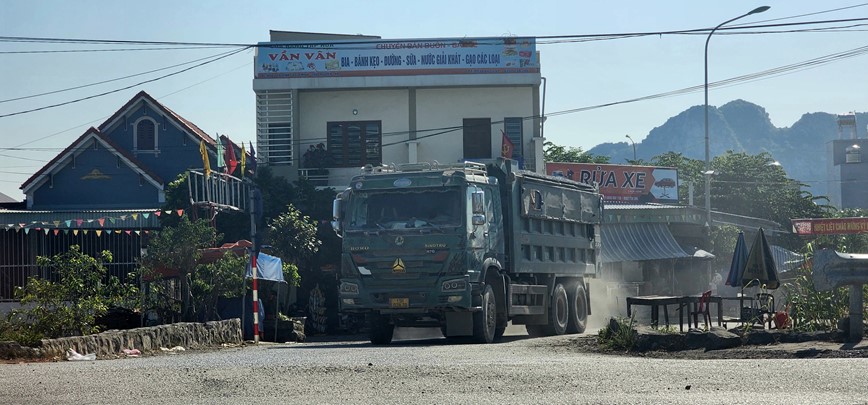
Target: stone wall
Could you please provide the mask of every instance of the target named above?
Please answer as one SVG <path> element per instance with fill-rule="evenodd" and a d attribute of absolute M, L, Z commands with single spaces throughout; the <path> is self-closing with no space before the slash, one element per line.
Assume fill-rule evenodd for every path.
<path fill-rule="evenodd" d="M 65 351 L 70 348 L 81 354 L 95 353 L 98 359 L 107 359 L 122 356 L 123 349 L 137 349 L 144 354 L 178 346 L 188 349 L 200 349 L 212 347 L 220 347 L 226 344 L 242 344 L 241 319 L 235 318 L 227 320 L 202 323 L 180 323 L 125 330 L 113 330 L 91 335 L 42 340 L 41 348 L 22 347 L 13 342 L 0 342 L 0 358 L 65 358 Z"/>

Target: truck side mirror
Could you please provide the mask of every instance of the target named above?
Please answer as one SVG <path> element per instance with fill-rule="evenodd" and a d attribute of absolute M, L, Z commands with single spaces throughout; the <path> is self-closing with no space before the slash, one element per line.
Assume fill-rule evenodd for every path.
<path fill-rule="evenodd" d="M 342 236 L 341 223 L 341 204 L 342 200 L 339 195 L 333 202 L 333 219 L 331 222 L 332 227 L 338 236 Z"/>

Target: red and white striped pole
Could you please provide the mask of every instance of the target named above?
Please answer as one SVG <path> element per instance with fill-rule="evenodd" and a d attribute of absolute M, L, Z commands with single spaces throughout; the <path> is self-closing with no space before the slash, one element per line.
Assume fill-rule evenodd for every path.
<path fill-rule="evenodd" d="M 259 312 L 258 297 L 257 274 L 257 254 L 254 250 L 252 257 L 251 265 L 252 271 L 252 291 L 253 303 L 252 307 L 253 309 L 253 319 L 254 343 L 257 344 L 259 343 Z"/>

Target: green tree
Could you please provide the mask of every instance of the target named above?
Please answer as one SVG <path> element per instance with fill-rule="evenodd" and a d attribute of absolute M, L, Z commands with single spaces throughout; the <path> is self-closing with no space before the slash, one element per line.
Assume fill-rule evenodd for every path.
<path fill-rule="evenodd" d="M 180 307 L 182 320 L 187 321 L 195 320 L 195 311 L 191 288 L 191 278 L 197 267 L 201 254 L 200 249 L 214 246 L 216 242 L 220 238 L 204 219 L 193 222 L 186 216 L 182 216 L 176 226 L 168 226 L 155 233 L 148 243 L 147 248 L 147 254 L 139 261 L 144 274 L 158 278 L 162 270 L 170 269 L 178 272 L 180 281 L 181 303 Z"/>
<path fill-rule="evenodd" d="M 827 206 L 818 203 L 823 201 L 822 197 L 815 197 L 802 189 L 805 185 L 787 177 L 785 170 L 766 152 L 754 155 L 729 151 L 723 155 L 714 158 L 712 165 L 715 174 L 712 180 L 711 195 L 712 209 L 724 212 L 770 220 L 787 227 L 793 218 L 805 218 L 822 217 L 827 215 Z M 791 247 L 802 244 L 796 239 L 789 241 Z"/>
<path fill-rule="evenodd" d="M 33 337 L 42 336 L 53 338 L 96 333 L 100 328 L 94 323 L 98 317 L 105 314 L 110 306 L 129 306 L 136 301 L 137 291 L 135 285 L 122 283 L 116 277 L 108 275 L 104 264 L 113 261 L 110 251 L 103 251 L 98 259 L 82 253 L 79 246 L 73 244 L 67 252 L 50 257 L 37 256 L 37 264 L 53 272 L 57 281 L 52 281 L 48 278 L 30 278 L 25 286 L 16 290 L 16 297 L 22 305 L 31 308 L 12 311 L 9 318 L 14 327 L 21 331 L 27 329 Z"/>
<path fill-rule="evenodd" d="M 317 222 L 308 216 L 303 214 L 291 204 L 288 204 L 284 213 L 272 220 L 268 227 L 268 237 L 275 254 L 284 261 L 298 266 L 305 264 L 319 249 L 321 242 L 317 235 Z"/>
<path fill-rule="evenodd" d="M 595 163 L 602 164 L 609 163 L 610 159 L 608 156 L 596 155 L 587 152 L 578 147 L 568 147 L 557 145 L 547 140 L 544 144 L 544 161 L 549 162 L 578 163 Z"/>
<path fill-rule="evenodd" d="M 228 250 L 221 258 L 212 263 L 198 265 L 191 277 L 191 285 L 193 305 L 197 309 L 201 319 L 210 320 L 218 320 L 217 307 L 219 299 L 238 297 L 244 295 L 245 283 L 244 276 L 247 263 L 250 255 L 238 255 Z"/>

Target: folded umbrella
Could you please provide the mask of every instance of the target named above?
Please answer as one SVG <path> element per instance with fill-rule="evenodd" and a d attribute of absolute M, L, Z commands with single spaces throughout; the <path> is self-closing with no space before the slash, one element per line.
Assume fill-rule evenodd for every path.
<path fill-rule="evenodd" d="M 729 272 L 726 280 L 726 284 L 735 287 L 741 287 L 741 277 L 744 271 L 748 256 L 748 252 L 745 241 L 743 232 L 739 232 L 739 233 Z"/>
<path fill-rule="evenodd" d="M 768 289 L 777 289 L 780 285 L 777 270 L 771 248 L 767 241 L 762 228 L 760 228 L 748 255 L 747 261 L 741 278 L 741 282 L 743 286 L 755 280 L 760 284 L 758 286 Z"/>

